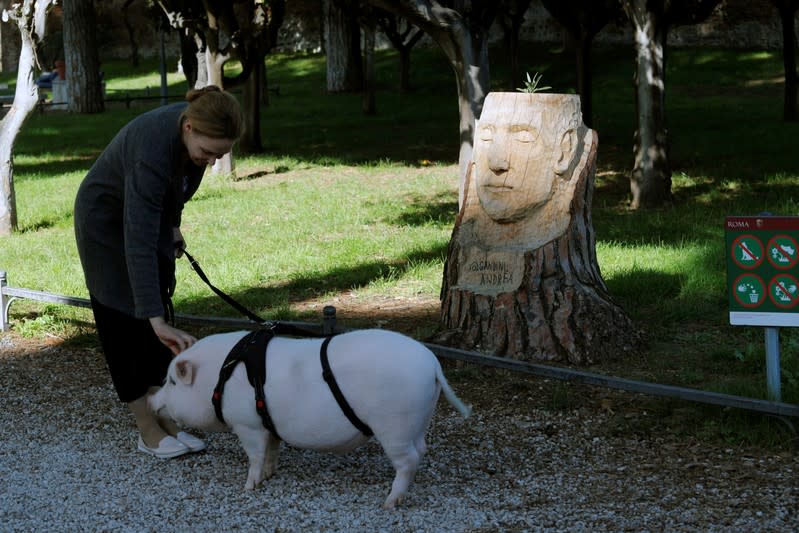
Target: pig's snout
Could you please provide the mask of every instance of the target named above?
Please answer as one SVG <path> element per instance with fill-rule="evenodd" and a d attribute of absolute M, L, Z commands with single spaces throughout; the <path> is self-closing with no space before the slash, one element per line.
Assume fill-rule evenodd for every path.
<path fill-rule="evenodd" d="M 147 397 L 147 405 L 150 411 L 158 416 L 165 406 L 163 396 L 163 389 L 161 388 L 155 392 L 151 394 Z"/>

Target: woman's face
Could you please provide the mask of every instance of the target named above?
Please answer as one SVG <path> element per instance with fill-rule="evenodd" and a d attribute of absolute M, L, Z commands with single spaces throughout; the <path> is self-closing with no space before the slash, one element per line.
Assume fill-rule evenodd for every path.
<path fill-rule="evenodd" d="M 183 138 L 189 157 L 194 164 L 200 167 L 211 166 L 221 157 L 230 152 L 235 141 L 230 139 L 222 139 L 209 137 L 196 132 L 191 126 L 191 122 L 187 119 L 182 126 Z"/>

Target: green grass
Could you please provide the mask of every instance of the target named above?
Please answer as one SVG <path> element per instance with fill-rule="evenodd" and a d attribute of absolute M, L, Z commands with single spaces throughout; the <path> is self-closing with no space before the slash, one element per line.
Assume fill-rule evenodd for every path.
<path fill-rule="evenodd" d="M 327 95 L 324 82 L 325 58 L 317 55 L 273 55 L 267 60 L 271 102 L 261 116 L 266 153 L 239 156 L 236 181 L 209 176 L 184 213 L 184 232 L 190 249 L 215 283 L 259 314 L 277 318 L 308 318 L 303 303 L 328 301 L 344 296 L 365 302 L 377 298 L 438 298 L 444 257 L 456 213 L 458 132 L 456 90 L 451 68 L 438 50 L 418 49 L 412 59 L 413 93 L 399 95 L 396 54 L 378 53 L 377 116 L 362 116 L 360 95 Z M 782 59 L 773 52 L 671 49 L 669 53 L 667 99 L 675 205 L 667 209 L 637 212 L 627 210 L 634 121 L 631 48 L 596 48 L 594 55 L 594 125 L 600 140 L 593 214 L 599 264 L 611 293 L 648 336 L 647 350 L 638 357 L 603 362 L 594 370 L 631 378 L 766 398 L 763 329 L 728 326 L 723 217 L 765 211 L 794 216 L 799 206 L 799 161 L 794 154 L 799 124 L 782 122 Z M 98 153 L 125 122 L 159 102 L 147 100 L 131 107 L 113 103 L 103 115 L 34 114 L 27 123 L 15 149 L 15 175 L 20 232 L 0 242 L 0 269 L 7 270 L 11 286 L 86 297 L 72 234 L 72 204 L 78 183 Z M 768 417 L 653 398 L 646 400 L 649 411 L 661 416 L 672 431 L 694 431 L 734 442 L 781 446 L 791 437 Z M 64 320 L 89 321 L 86 311 L 19 301 L 12 306 L 12 320 L 19 331 L 70 336 Z M 522 69 L 543 74 L 542 83 L 557 92 L 574 92 L 572 55 L 532 46 L 523 52 Z M 179 263 L 177 308 L 188 314 L 236 316 L 183 262 Z M 157 64 L 146 62 L 136 70 L 123 63 L 104 64 L 109 90 L 121 91 L 158 86 Z M 793 328 L 782 328 L 783 400 L 799 403 L 799 337 Z M 502 50 L 490 51 L 494 90 L 511 90 Z M 169 74 L 170 94 L 181 94 L 187 88 L 178 75 Z M 568 388 L 556 389 L 552 405 L 573 405 L 562 397 Z M 4 73 L 0 82 L 13 81 Z"/>

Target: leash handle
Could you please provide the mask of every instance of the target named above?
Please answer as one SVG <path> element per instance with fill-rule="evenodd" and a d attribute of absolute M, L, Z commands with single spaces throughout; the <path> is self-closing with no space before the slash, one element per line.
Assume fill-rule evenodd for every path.
<path fill-rule="evenodd" d="M 189 261 L 191 266 L 201 279 L 219 296 L 226 302 L 253 321 L 261 325 L 268 324 L 269 322 L 255 314 L 228 295 L 213 285 L 205 274 L 197 261 L 184 248 L 183 253 Z"/>

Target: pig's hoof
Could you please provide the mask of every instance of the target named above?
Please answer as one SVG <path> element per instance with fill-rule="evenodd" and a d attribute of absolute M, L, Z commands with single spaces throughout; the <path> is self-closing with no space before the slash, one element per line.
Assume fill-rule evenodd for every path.
<path fill-rule="evenodd" d="M 383 503 L 383 508 L 387 510 L 391 510 L 395 509 L 395 507 L 401 503 L 401 498 L 399 498 L 393 499 L 389 498 Z"/>

